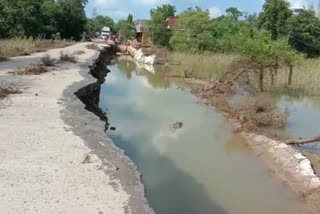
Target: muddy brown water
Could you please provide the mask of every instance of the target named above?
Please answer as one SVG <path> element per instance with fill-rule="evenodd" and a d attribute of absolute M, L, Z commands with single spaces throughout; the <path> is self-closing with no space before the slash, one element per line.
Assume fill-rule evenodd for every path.
<path fill-rule="evenodd" d="M 146 196 L 152 208 L 159 214 L 286 214 L 301 213 L 299 203 L 288 192 L 283 185 L 274 179 L 262 163 L 239 136 L 232 134 L 231 129 L 221 115 L 210 108 L 201 105 L 186 87 L 183 91 L 180 87 L 185 87 L 185 83 L 172 81 L 163 77 L 156 71 L 150 72 L 149 68 L 142 68 L 129 61 L 122 60 L 108 67 L 111 71 L 108 75 L 105 82 L 101 87 L 99 107 L 106 112 L 111 125 L 117 128 L 113 131 L 107 132 L 117 146 L 125 151 L 128 156 L 134 161 L 142 175 L 142 179 L 146 188 Z M 172 124 L 178 121 L 183 123 L 182 128 L 172 129 Z"/>
<path fill-rule="evenodd" d="M 262 96 L 258 97 L 264 102 L 283 110 L 287 109 L 289 113 L 286 124 L 285 129 L 272 130 L 281 136 L 287 138 L 309 138 L 314 137 L 320 135 L 320 129 L 319 125 L 320 117 L 320 96 L 303 96 L 299 95 L 295 96 L 291 95 L 267 94 L 267 93 Z M 312 152 L 316 154 L 320 155 L 320 143 L 316 142 L 317 143 L 313 143 L 302 145 L 300 145 L 300 149 Z"/>

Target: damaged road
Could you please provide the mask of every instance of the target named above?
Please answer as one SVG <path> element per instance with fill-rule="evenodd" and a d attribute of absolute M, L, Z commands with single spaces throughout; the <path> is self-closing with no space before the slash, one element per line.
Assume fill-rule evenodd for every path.
<path fill-rule="evenodd" d="M 84 105 L 74 94 L 77 90 L 97 81 L 88 72 L 88 68 L 99 55 L 98 50 L 90 50 L 85 47 L 88 43 L 82 43 L 62 49 L 51 50 L 47 52 L 50 56 L 57 59 L 61 50 L 72 53 L 81 50 L 86 53 L 77 56 L 77 64 L 65 62 L 50 69 L 48 73 L 37 76 L 13 76 L 7 73 L 20 67 L 24 67 L 34 63 L 38 63 L 46 53 L 39 53 L 27 56 L 13 58 L 7 62 L 0 63 L 0 80 L 6 80 L 25 87 L 21 94 L 10 95 L 1 106 L 0 127 L 0 194 L 0 213 L 10 214 L 17 213 L 85 213 L 152 213 L 144 197 L 144 191 L 140 176 L 132 162 L 126 158 L 123 152 L 114 147 L 112 141 L 106 137 L 104 132 L 106 121 L 101 121 L 93 114 L 85 109 Z"/>

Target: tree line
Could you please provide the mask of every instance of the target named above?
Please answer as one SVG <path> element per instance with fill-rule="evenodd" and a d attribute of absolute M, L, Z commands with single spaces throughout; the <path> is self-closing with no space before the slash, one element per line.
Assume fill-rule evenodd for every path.
<path fill-rule="evenodd" d="M 320 20 L 313 9 L 299 9 L 291 10 L 288 2 L 284 0 L 266 0 L 260 13 L 250 15 L 233 7 L 228 8 L 222 16 L 215 18 L 210 18 L 209 10 L 203 10 L 199 7 L 189 8 L 177 15 L 175 6 L 169 4 L 160 6 L 150 11 L 151 18 L 148 28 L 148 34 L 152 39 L 153 43 L 168 47 L 173 50 L 201 52 L 206 51 L 236 51 L 236 49 L 243 49 L 243 44 L 240 48 L 234 44 L 230 44 L 230 42 L 234 43 L 238 40 L 243 40 L 239 37 L 255 38 L 258 39 L 262 37 L 271 41 L 284 40 L 295 50 L 304 54 L 309 57 L 316 57 L 320 55 Z M 166 18 L 175 15 L 179 18 L 172 32 L 167 30 Z"/>
<path fill-rule="evenodd" d="M 55 34 L 59 37 L 66 38 L 80 39 L 82 34 L 85 30 L 87 20 L 84 8 L 88 0 L 13 0 L 0 0 L 0 38 L 20 37 L 24 36 L 33 37 L 43 36 L 48 38 Z"/>
<path fill-rule="evenodd" d="M 61 38 L 79 40 L 84 36 L 84 33 L 92 37 L 96 32 L 100 32 L 103 27 L 106 26 L 110 27 L 113 32 L 120 32 L 127 38 L 132 37 L 134 30 L 133 17 L 130 13 L 127 20 L 121 20 L 115 23 L 113 19 L 107 16 L 97 15 L 91 18 L 87 18 L 85 12 L 85 6 L 88 0 L 0 0 L 0 38 L 31 37 L 35 38 L 39 36 L 43 38 Z"/>
<path fill-rule="evenodd" d="M 294 66 L 305 56 L 310 57 L 316 57 L 320 55 L 320 21 L 316 16 L 315 10 L 307 9 L 291 10 L 288 2 L 284 0 L 266 0 L 263 6 L 262 11 L 258 14 L 249 14 L 233 7 L 228 8 L 222 16 L 215 18 L 211 18 L 208 10 L 204 10 L 198 7 L 193 8 L 189 8 L 177 15 L 175 6 L 168 4 L 152 9 L 150 13 L 151 17 L 148 27 L 148 34 L 154 43 L 168 48 L 174 51 L 194 53 L 217 52 L 239 54 L 243 58 L 234 65 L 240 73 L 252 71 L 257 74 L 259 81 L 259 87 L 262 92 L 264 89 L 263 83 L 265 74 L 270 74 L 272 84 L 279 69 L 284 67 L 288 69 L 288 84 L 290 85 L 292 81 L 292 74 Z M 179 17 L 172 30 L 167 29 L 166 17 L 177 16 Z"/>

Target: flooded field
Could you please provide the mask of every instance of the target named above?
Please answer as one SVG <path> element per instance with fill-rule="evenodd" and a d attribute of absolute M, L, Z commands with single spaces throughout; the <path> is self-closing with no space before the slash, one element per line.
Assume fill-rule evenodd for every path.
<path fill-rule="evenodd" d="M 278 97 L 276 102 L 279 108 L 287 108 L 290 113 L 288 118 L 286 127 L 285 131 L 288 136 L 295 138 L 308 138 L 320 135 L 319 121 L 320 121 L 320 97 L 297 97 L 281 96 L 283 97 Z M 306 145 L 301 146 L 306 149 L 311 150 L 320 154 L 320 147 L 319 143 L 313 143 Z"/>

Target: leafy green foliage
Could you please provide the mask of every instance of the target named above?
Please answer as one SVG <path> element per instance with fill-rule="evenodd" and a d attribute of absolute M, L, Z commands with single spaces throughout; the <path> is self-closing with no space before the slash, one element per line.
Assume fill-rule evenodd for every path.
<path fill-rule="evenodd" d="M 49 36 L 50 36 L 59 32 L 58 27 L 58 17 L 59 15 L 58 11 L 58 7 L 56 3 L 54 1 L 50 0 L 45 0 L 41 6 L 40 11 L 40 12 L 42 15 L 42 34 Z"/>
<path fill-rule="evenodd" d="M 243 12 L 241 12 L 238 8 L 234 7 L 231 7 L 226 9 L 226 14 L 227 12 L 228 16 L 232 17 L 234 20 L 238 20 L 242 15 L 243 17 Z"/>
<path fill-rule="evenodd" d="M 171 47 L 175 50 L 182 51 L 189 51 L 193 52 L 214 50 L 215 43 L 213 23 L 211 21 L 208 12 L 197 9 L 190 9 L 181 13 L 174 29 L 173 35 L 171 39 L 170 38 L 170 43 Z"/>
<path fill-rule="evenodd" d="M 60 31 L 62 37 L 65 38 L 69 38 L 80 39 L 82 34 L 85 30 L 85 25 L 87 20 L 84 9 L 84 1 L 82 0 L 57 0 L 58 8 L 58 28 Z"/>
<path fill-rule="evenodd" d="M 164 17 L 167 17 L 165 18 L 172 16 L 174 16 L 176 12 L 176 10 L 175 6 L 168 4 L 164 4 L 166 5 L 159 6 L 153 9 L 151 9 L 150 13 L 152 18 L 154 13 L 162 13 Z"/>
<path fill-rule="evenodd" d="M 290 18 L 289 23 L 289 42 L 292 47 L 301 52 L 306 53 L 309 57 L 320 56 L 320 20 L 315 16 L 315 12 L 312 10 L 307 10 L 301 9 L 297 14 Z"/>
<path fill-rule="evenodd" d="M 133 16 L 130 14 L 129 14 L 126 20 L 119 20 L 115 26 L 115 30 L 117 31 L 120 36 L 126 39 L 130 39 L 134 37 L 135 33 L 135 27 L 133 21 Z"/>
<path fill-rule="evenodd" d="M 133 23 L 133 15 L 131 14 L 129 14 L 127 18 L 127 22 L 129 23 Z"/>
<path fill-rule="evenodd" d="M 156 44 L 164 46 L 169 46 L 169 41 L 171 37 L 172 33 L 167 29 L 166 17 L 167 18 L 171 16 L 174 16 L 176 9 L 173 5 L 168 4 L 160 7 L 155 8 L 150 11 L 151 17 L 151 19 L 148 24 L 147 32 L 153 43 Z"/>
<path fill-rule="evenodd" d="M 41 24 L 40 26 L 41 15 L 40 11 L 41 5 L 45 0 L 17 0 L 13 1 L 9 0 L 3 0 L 2 3 L 3 10 L 2 11 L 2 15 L 6 24 L 6 30 L 9 36 L 14 36 L 30 35 L 32 36 L 41 34 Z"/>
<path fill-rule="evenodd" d="M 96 17 L 92 18 L 91 18 L 87 20 L 86 31 L 89 35 L 93 35 L 97 32 L 100 32 L 104 26 L 108 27 L 112 30 L 114 31 L 115 29 L 115 24 L 113 19 L 107 16 L 97 15 Z"/>
<path fill-rule="evenodd" d="M 293 13 L 290 9 L 290 5 L 287 1 L 283 0 L 266 0 L 263 6 L 263 11 L 260 13 L 258 21 L 258 26 L 267 30 L 271 33 L 271 37 L 274 41 L 275 40 L 279 38 L 283 35 L 286 35 L 287 31 L 287 25 L 286 25 L 288 20 L 293 14 Z"/>
<path fill-rule="evenodd" d="M 87 1 L 88 0 L 10 0 L 2 0 L 0 3 L 0 37 L 4 38 L 8 37 L 27 36 L 37 37 L 42 34 L 46 37 L 51 37 L 52 34 L 60 33 L 63 38 L 70 38 L 79 39 L 84 30 L 84 28 L 87 19 L 84 11 L 84 7 Z"/>
<path fill-rule="evenodd" d="M 170 40 L 170 47 L 174 50 L 181 52 L 193 53 L 218 52 L 232 54 L 236 54 L 241 56 L 240 60 L 235 61 L 236 66 L 233 68 L 237 73 L 242 72 L 252 72 L 258 74 L 258 87 L 262 92 L 264 89 L 264 77 L 266 73 L 270 73 L 273 79 L 278 70 L 282 67 L 289 67 L 291 75 L 294 64 L 301 55 L 291 48 L 287 40 L 279 38 L 274 40 L 270 31 L 259 29 L 255 26 L 256 20 L 255 16 L 250 19 L 240 19 L 244 14 L 236 8 L 228 8 L 225 15 L 214 19 L 210 19 L 208 12 L 204 11 L 199 8 L 191 8 L 181 13 L 174 29 L 173 34 Z"/>

